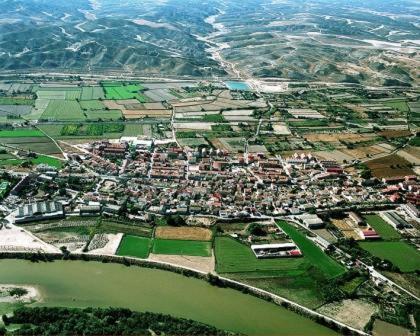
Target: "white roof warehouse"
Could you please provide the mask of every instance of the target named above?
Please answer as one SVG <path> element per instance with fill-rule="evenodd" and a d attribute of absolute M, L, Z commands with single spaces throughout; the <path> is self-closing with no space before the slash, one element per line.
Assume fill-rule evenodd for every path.
<path fill-rule="evenodd" d="M 64 210 L 62 204 L 58 202 L 52 201 L 46 201 L 42 202 L 38 202 L 24 205 L 19 207 L 15 212 L 15 223 L 25 223 L 35 221 L 51 219 L 64 217 Z"/>

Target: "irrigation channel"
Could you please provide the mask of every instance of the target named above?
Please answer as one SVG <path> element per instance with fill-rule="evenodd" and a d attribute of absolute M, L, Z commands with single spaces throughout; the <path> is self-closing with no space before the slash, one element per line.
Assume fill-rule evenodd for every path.
<path fill-rule="evenodd" d="M 40 302 L 33 303 L 32 306 L 99 307 L 123 307 L 138 311 L 146 311 L 162 313 L 195 320 L 223 329 L 250 335 L 335 335 L 335 332 L 304 317 L 282 307 L 236 290 L 213 286 L 202 280 L 162 270 L 134 266 L 130 267 L 119 264 L 88 261 L 60 261 L 33 263 L 25 260 L 13 259 L 0 260 L 0 284 L 34 285 L 38 289 L 42 298 Z"/>

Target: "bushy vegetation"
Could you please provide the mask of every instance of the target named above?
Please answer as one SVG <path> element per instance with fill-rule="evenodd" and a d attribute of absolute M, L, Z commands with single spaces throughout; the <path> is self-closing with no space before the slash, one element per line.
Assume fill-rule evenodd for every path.
<path fill-rule="evenodd" d="M 100 136 L 107 133 L 122 133 L 124 130 L 124 124 L 109 124 L 93 123 L 91 124 L 68 124 L 63 126 L 60 133 L 61 136 Z"/>
<path fill-rule="evenodd" d="M 161 314 L 145 312 L 133 312 L 127 309 L 117 308 L 99 309 L 101 308 L 88 308 L 84 309 L 39 307 L 40 308 L 20 308 L 14 311 L 13 317 L 3 316 L 4 325 L 15 324 L 20 326 L 9 333 L 12 335 L 162 335 L 226 335 L 227 333 L 210 326 L 191 320 L 183 319 Z"/>

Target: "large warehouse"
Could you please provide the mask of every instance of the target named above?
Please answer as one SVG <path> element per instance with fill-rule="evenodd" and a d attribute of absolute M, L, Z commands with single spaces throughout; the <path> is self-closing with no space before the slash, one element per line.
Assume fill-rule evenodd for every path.
<path fill-rule="evenodd" d="M 15 222 L 17 224 L 49 219 L 62 218 L 64 217 L 64 210 L 62 204 L 58 202 L 52 201 L 46 201 L 42 202 L 38 202 L 24 205 L 19 207 L 15 212 Z"/>

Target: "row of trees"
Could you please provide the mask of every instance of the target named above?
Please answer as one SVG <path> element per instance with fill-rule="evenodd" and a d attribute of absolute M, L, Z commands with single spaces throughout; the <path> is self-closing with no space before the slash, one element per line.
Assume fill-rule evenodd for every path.
<path fill-rule="evenodd" d="M 13 316 L 9 317 L 5 315 L 2 316 L 3 321 L 6 326 L 13 324 L 18 324 L 19 328 L 10 332 L 10 335 L 161 335 L 231 335 L 229 333 L 201 323 L 191 320 L 173 317 L 168 315 L 146 312 L 134 312 L 127 309 L 117 308 L 109 308 L 105 309 L 97 308 L 88 308 L 84 309 L 68 308 L 41 307 L 33 308 L 23 307 L 15 310 Z"/>

